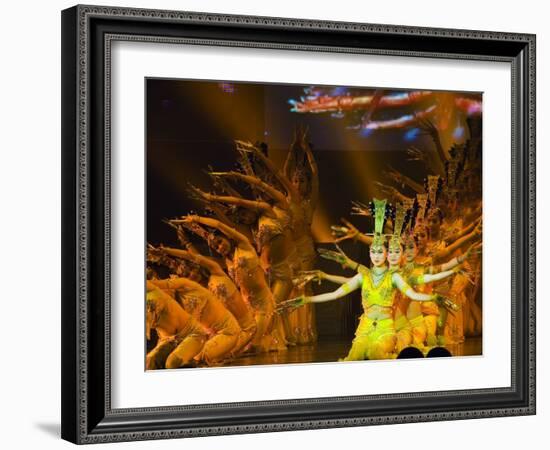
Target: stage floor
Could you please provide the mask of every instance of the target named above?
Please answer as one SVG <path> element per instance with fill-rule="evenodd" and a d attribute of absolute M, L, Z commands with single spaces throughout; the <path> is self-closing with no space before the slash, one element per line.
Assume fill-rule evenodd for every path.
<path fill-rule="evenodd" d="M 286 351 L 273 352 L 249 356 L 245 355 L 232 360 L 224 364 L 224 366 L 240 366 L 255 365 L 278 364 L 323 362 L 334 362 L 346 356 L 351 343 L 350 341 L 332 341 L 321 341 L 312 345 L 299 346 L 289 347 Z M 459 356 L 482 355 L 482 340 L 480 336 L 475 338 L 467 338 L 465 343 L 445 346 L 453 356 Z"/>

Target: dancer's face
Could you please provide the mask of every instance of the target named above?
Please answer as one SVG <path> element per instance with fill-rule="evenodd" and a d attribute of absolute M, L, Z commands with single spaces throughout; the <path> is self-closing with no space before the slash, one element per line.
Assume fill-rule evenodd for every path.
<path fill-rule="evenodd" d="M 415 233 L 415 237 L 417 241 L 417 244 L 418 248 L 424 249 L 426 246 L 428 242 L 429 238 L 428 232 L 426 228 L 422 228 L 416 232 Z"/>
<path fill-rule="evenodd" d="M 405 245 L 404 254 L 407 262 L 413 262 L 417 255 L 417 247 L 415 242 L 414 239 L 409 239 Z"/>
<path fill-rule="evenodd" d="M 370 252 L 370 258 L 372 263 L 374 267 L 379 267 L 383 265 L 386 261 L 386 259 L 387 255 L 385 247 L 381 246 L 377 246 L 375 247 L 371 247 Z"/>
<path fill-rule="evenodd" d="M 293 174 L 292 178 L 292 182 L 294 186 L 299 192 L 302 196 L 307 194 L 307 177 L 300 171 L 298 171 Z"/>
<path fill-rule="evenodd" d="M 439 215 L 440 214 L 434 213 L 429 215 L 428 221 L 428 225 L 430 229 L 430 234 L 431 232 L 432 236 L 437 236 L 439 233 L 441 225 L 441 219 Z"/>
<path fill-rule="evenodd" d="M 389 264 L 393 266 L 398 265 L 399 265 L 401 258 L 402 255 L 402 251 L 401 246 L 392 246 L 388 251 L 388 255 L 387 257 Z"/>
<path fill-rule="evenodd" d="M 211 244 L 212 248 L 216 251 L 223 256 L 228 256 L 231 250 L 231 245 L 229 241 L 225 238 L 223 237 L 217 236 L 213 238 L 212 237 Z"/>

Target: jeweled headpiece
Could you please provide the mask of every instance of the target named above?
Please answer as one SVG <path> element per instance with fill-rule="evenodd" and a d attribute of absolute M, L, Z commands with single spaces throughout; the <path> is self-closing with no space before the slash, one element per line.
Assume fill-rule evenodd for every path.
<path fill-rule="evenodd" d="M 403 207 L 405 210 L 405 217 L 406 215 L 405 222 L 406 222 L 403 229 L 403 232 L 409 231 L 410 229 L 413 225 L 413 221 L 412 219 L 414 210 L 415 202 L 415 198 L 404 198 L 402 202 Z"/>
<path fill-rule="evenodd" d="M 446 171 L 446 185 L 447 189 L 451 189 L 456 186 L 457 176 L 459 169 L 459 162 L 456 158 L 447 162 Z"/>
<path fill-rule="evenodd" d="M 405 226 L 403 227 L 402 240 L 403 244 L 407 244 L 408 240 L 412 238 L 412 234 L 414 225 L 414 221 L 415 205 L 416 199 L 412 198 L 407 198 L 403 200 L 403 207 L 405 210 Z"/>
<path fill-rule="evenodd" d="M 430 206 L 433 207 L 436 205 L 438 191 L 440 187 L 440 175 L 428 175 L 427 180 L 427 187 L 428 199 L 430 202 Z"/>
<path fill-rule="evenodd" d="M 405 221 L 406 216 L 407 212 L 403 204 L 397 204 L 395 211 L 393 220 L 394 224 L 393 232 L 388 245 L 388 249 L 396 249 L 400 248 L 401 244 L 401 235 Z"/>
<path fill-rule="evenodd" d="M 406 213 L 407 213 L 412 210 L 414 205 L 415 199 L 413 198 L 405 198 L 404 200 L 403 198 L 402 204 L 404 208 Z"/>
<path fill-rule="evenodd" d="M 387 210 L 387 202 L 384 198 L 383 200 L 373 199 L 373 200 L 370 206 L 371 208 L 371 213 L 373 216 L 375 221 L 374 228 L 373 240 L 370 248 L 379 248 L 384 246 L 385 238 L 382 233 L 385 222 Z"/>
<path fill-rule="evenodd" d="M 417 206 L 417 210 L 415 218 L 415 226 L 419 224 L 423 221 L 425 217 L 428 204 L 428 194 L 417 194 L 416 198 Z"/>
<path fill-rule="evenodd" d="M 463 165 L 466 157 L 466 146 L 463 144 L 454 144 L 452 148 L 451 148 L 449 152 L 451 156 L 452 160 L 456 160 L 459 164 Z"/>

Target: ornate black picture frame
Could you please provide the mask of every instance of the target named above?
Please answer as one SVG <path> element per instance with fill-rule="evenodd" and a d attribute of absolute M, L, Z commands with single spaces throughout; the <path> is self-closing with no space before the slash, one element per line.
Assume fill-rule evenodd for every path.
<path fill-rule="evenodd" d="M 62 403 L 62 438 L 79 444 L 90 443 L 323 428 L 535 414 L 535 35 L 524 34 L 317 21 L 89 6 L 76 6 L 62 12 Z M 206 405 L 115 409 L 111 408 L 110 299 L 110 115 L 110 46 L 114 40 L 138 40 L 146 42 L 177 43 L 355 53 L 510 62 L 512 70 L 512 324 L 511 387 L 501 388 L 234 403 Z"/>

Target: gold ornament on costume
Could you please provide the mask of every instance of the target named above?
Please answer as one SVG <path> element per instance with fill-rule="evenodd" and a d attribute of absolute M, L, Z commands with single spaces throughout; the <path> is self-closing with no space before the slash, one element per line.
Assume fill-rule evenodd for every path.
<path fill-rule="evenodd" d="M 464 144 L 454 144 L 450 151 L 451 156 L 453 160 L 456 160 L 459 164 L 463 164 L 465 160 L 466 156 L 466 148 Z"/>
<path fill-rule="evenodd" d="M 423 221 L 426 215 L 427 206 L 428 200 L 428 194 L 417 194 L 416 198 L 417 202 L 418 208 L 416 216 L 415 225 L 418 224 Z"/>
<path fill-rule="evenodd" d="M 380 200 L 374 198 L 372 204 L 373 214 L 375 219 L 375 223 L 373 239 L 371 246 L 371 248 L 378 248 L 383 247 L 385 239 L 382 233 L 386 217 L 386 209 L 387 203 L 386 199 Z"/>
<path fill-rule="evenodd" d="M 397 204 L 395 212 L 393 233 L 390 239 L 388 247 L 391 249 L 399 248 L 401 245 L 401 235 L 407 212 L 407 210 L 402 203 Z"/>
<path fill-rule="evenodd" d="M 454 159 L 447 162 L 447 181 L 446 185 L 448 190 L 449 190 L 455 187 L 456 185 L 458 169 L 459 165 L 459 161 L 455 159 Z"/>
<path fill-rule="evenodd" d="M 428 198 L 430 202 L 430 207 L 435 207 L 437 198 L 437 192 L 439 187 L 440 177 L 439 175 L 428 175 L 427 180 L 427 186 Z"/>
<path fill-rule="evenodd" d="M 402 204 L 406 212 L 407 212 L 413 209 L 415 199 L 413 198 L 407 198 L 402 201 Z"/>

